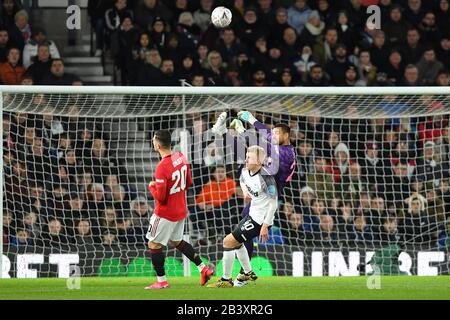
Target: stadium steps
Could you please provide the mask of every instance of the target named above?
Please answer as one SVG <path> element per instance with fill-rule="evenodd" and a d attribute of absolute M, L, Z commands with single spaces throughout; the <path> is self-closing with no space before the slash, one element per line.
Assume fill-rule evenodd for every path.
<path fill-rule="evenodd" d="M 108 75 L 99 76 L 95 75 L 96 76 L 80 76 L 81 80 L 87 85 L 107 86 L 112 85 L 112 76 Z"/>
<path fill-rule="evenodd" d="M 106 74 L 100 57 L 91 57 L 90 35 L 86 34 L 81 37 L 81 44 L 64 47 L 63 52 L 64 61 L 65 61 L 66 72 L 76 74 L 87 85 L 112 85 L 113 79 L 111 75 Z"/>
<path fill-rule="evenodd" d="M 153 177 L 155 167 L 159 161 L 159 155 L 152 148 L 148 134 L 143 125 L 145 120 L 138 118 L 116 120 L 106 125 L 105 128 L 109 133 L 110 137 L 110 151 L 114 154 L 122 161 L 128 173 L 128 179 L 129 183 L 136 187 L 139 192 L 147 192 L 146 186 Z"/>
<path fill-rule="evenodd" d="M 100 64 L 101 62 L 101 57 L 92 57 L 88 56 L 86 57 L 82 56 L 82 57 L 73 56 L 64 59 L 66 65 L 79 64 Z"/>
<path fill-rule="evenodd" d="M 86 76 L 102 76 L 103 71 L 103 67 L 100 64 L 96 65 L 86 65 L 79 64 L 71 66 L 66 66 L 65 69 L 66 72 L 76 74 L 81 77 Z"/>
<path fill-rule="evenodd" d="M 78 44 L 80 45 L 67 46 L 63 48 L 64 57 L 90 57 L 90 44 Z"/>

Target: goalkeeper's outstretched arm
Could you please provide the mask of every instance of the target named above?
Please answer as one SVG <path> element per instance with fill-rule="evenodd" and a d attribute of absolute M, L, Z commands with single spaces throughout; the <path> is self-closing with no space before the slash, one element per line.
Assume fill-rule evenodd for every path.
<path fill-rule="evenodd" d="M 247 122 L 252 125 L 259 131 L 265 131 L 267 141 L 271 142 L 271 136 L 272 134 L 268 127 L 264 124 L 260 122 L 248 111 L 242 111 L 238 112 L 238 117 L 243 121 Z"/>

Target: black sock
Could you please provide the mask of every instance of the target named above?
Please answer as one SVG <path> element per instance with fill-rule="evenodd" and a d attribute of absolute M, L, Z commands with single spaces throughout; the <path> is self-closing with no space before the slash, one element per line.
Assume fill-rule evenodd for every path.
<path fill-rule="evenodd" d="M 199 266 L 202 262 L 201 258 L 200 257 L 195 251 L 191 244 L 183 240 L 182 239 L 176 248 L 177 249 L 188 258 L 188 259 L 196 264 L 196 266 Z"/>
<path fill-rule="evenodd" d="M 161 277 L 165 275 L 164 264 L 165 259 L 164 254 L 162 250 L 162 248 L 158 249 L 150 249 L 151 254 L 151 258 L 153 266 L 157 275 L 157 276 Z"/>

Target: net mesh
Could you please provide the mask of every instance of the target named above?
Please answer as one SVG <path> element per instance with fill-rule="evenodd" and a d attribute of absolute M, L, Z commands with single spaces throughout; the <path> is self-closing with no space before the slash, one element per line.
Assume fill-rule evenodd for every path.
<path fill-rule="evenodd" d="M 231 129 L 225 137 L 214 136 L 210 130 L 221 111 L 228 111 L 228 125 L 240 110 L 249 110 L 269 128 L 278 123 L 287 123 L 291 129 L 291 143 L 295 146 L 297 155 L 295 174 L 280 195 L 279 207 L 268 243 L 262 244 L 255 239 L 256 271 L 263 274 L 292 274 L 292 252 L 309 250 L 322 252 L 357 249 L 367 252 L 397 247 L 401 250 L 413 246 L 422 250 L 447 250 L 450 212 L 449 164 L 450 158 L 450 95 L 216 95 L 138 95 L 40 94 L 4 93 L 3 97 L 4 233 L 5 252 L 45 252 L 80 253 L 83 275 L 154 275 L 145 246 L 145 237 L 154 203 L 145 187 L 152 178 L 160 157 L 151 149 L 151 137 L 156 130 L 167 129 L 172 131 L 174 149 L 184 151 L 190 159 L 194 185 L 188 193 L 189 215 L 185 230 L 190 240 L 201 252 L 203 258 L 216 266 L 220 274 L 221 244 L 223 237 L 236 226 L 246 203 L 238 184 L 243 157 L 232 143 L 236 134 Z M 169 275 L 183 275 L 183 263 L 178 253 L 172 249 L 167 254 L 166 267 Z M 260 134 L 247 124 L 247 136 Z M 311 272 L 312 262 L 307 256 L 304 267 Z M 47 275 L 56 275 L 55 269 L 49 269 Z M 196 269 L 191 265 L 191 273 L 196 275 Z"/>

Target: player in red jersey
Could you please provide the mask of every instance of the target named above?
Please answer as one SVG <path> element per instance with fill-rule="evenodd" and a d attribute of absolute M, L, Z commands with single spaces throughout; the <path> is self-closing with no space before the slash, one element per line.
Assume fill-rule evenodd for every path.
<path fill-rule="evenodd" d="M 197 252 L 195 252 L 191 244 L 183 240 L 184 226 L 187 215 L 186 190 L 192 185 L 192 181 L 189 164 L 184 156 L 181 152 L 171 152 L 171 135 L 169 131 L 165 130 L 158 130 L 152 139 L 154 148 L 160 155 L 162 159 L 156 168 L 155 173 L 155 181 L 151 181 L 148 186 L 149 191 L 151 192 L 156 202 L 155 210 L 150 219 L 150 225 L 146 236 L 149 241 L 148 244 L 151 254 L 151 260 L 157 275 L 157 282 L 144 289 L 161 289 L 169 287 L 165 274 L 164 265 L 165 258 L 162 247 L 169 244 L 177 249 L 189 259 L 197 265 L 201 275 L 201 279 L 200 284 L 204 286 L 214 273 L 201 260 Z"/>

